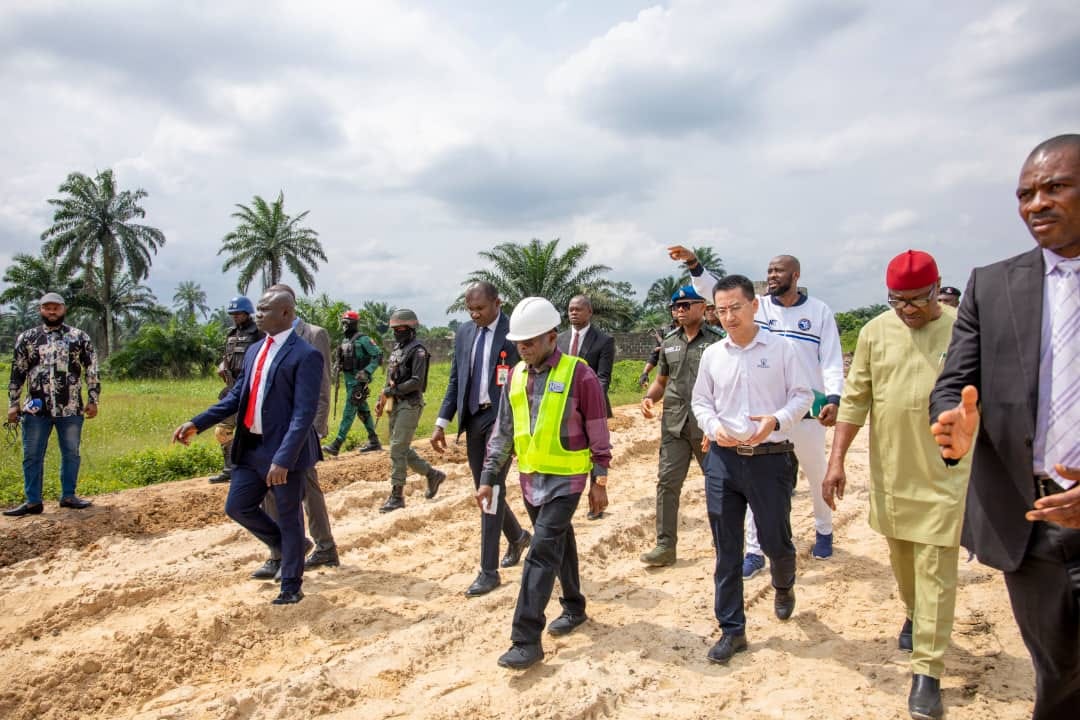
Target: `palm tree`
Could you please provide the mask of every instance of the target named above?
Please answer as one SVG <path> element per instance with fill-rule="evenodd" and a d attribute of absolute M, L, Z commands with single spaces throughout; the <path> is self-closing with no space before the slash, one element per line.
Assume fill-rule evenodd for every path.
<path fill-rule="evenodd" d="M 48 292 L 57 292 L 63 296 L 69 310 L 85 306 L 85 299 L 82 294 L 83 283 L 80 277 L 65 277 L 60 274 L 57 258 L 37 257 L 23 253 L 18 253 L 12 258 L 13 262 L 5 271 L 2 280 L 7 286 L 0 294 L 0 302 L 27 302 L 36 305 L 40 297 Z"/>
<path fill-rule="evenodd" d="M 491 282 L 497 287 L 504 304 L 504 310 L 509 313 L 521 299 L 531 296 L 546 297 L 563 313 L 574 294 L 588 294 L 596 307 L 598 298 L 618 297 L 616 284 L 602 276 L 612 268 L 598 264 L 580 267 L 589 247 L 583 243 L 570 246 L 562 255 L 557 252 L 560 240 L 556 238 L 547 243 L 532 238 L 527 244 L 503 243 L 487 251 L 481 251 L 479 255 L 493 264 L 493 269 L 473 270 L 462 284 L 466 286 L 477 281 Z M 464 292 L 446 311 L 455 313 L 464 309 Z"/>
<path fill-rule="evenodd" d="M 671 298 L 678 289 L 684 285 L 688 280 L 684 277 L 667 276 L 654 281 L 647 291 L 644 306 L 649 309 L 656 309 L 665 308 L 670 304 Z"/>
<path fill-rule="evenodd" d="M 328 262 L 316 231 L 300 225 L 310 211 L 291 217 L 283 210 L 283 191 L 271 205 L 259 196 L 254 196 L 251 207 L 237 203 L 238 211 L 231 215 L 239 221 L 238 227 L 224 237 L 219 255 L 226 254 L 227 258 L 222 268 L 225 272 L 235 267 L 241 268 L 237 286 L 244 295 L 256 275 L 260 275 L 263 288 L 280 282 L 286 268 L 296 277 L 304 293 L 310 293 L 315 287 L 314 273 L 318 268 L 317 260 Z"/>
<path fill-rule="evenodd" d="M 170 314 L 168 310 L 157 303 L 156 297 L 148 287 L 137 282 L 127 272 L 113 278 L 112 285 L 106 286 L 104 280 L 104 269 L 94 268 L 87 273 L 85 291 L 86 301 L 85 308 L 74 314 L 76 320 L 88 321 L 89 331 L 94 340 L 98 342 L 107 338 L 119 339 L 123 333 L 132 334 L 143 324 L 149 322 L 161 323 L 167 322 Z"/>
<path fill-rule="evenodd" d="M 726 274 L 722 260 L 716 256 L 715 251 L 709 247 L 698 247 L 692 249 L 697 258 L 698 262 L 702 265 L 707 272 L 718 278 L 723 278 Z M 683 276 L 684 281 L 683 284 L 689 284 L 689 274 Z"/>
<path fill-rule="evenodd" d="M 99 270 L 100 298 L 109 299 L 117 295 L 114 286 L 125 272 L 134 283 L 147 278 L 152 256 L 165 242 L 165 235 L 157 228 L 132 222 L 136 218 L 145 218 L 145 210 L 137 203 L 148 195 L 144 189 L 118 192 L 112 170 L 104 170 L 93 178 L 77 172 L 71 173 L 58 190 L 67 197 L 49 199 L 49 204 L 55 207 L 53 225 L 41 234 L 44 256 L 59 260 L 58 270 L 62 276 L 69 276 L 78 268 Z M 101 308 L 105 336 L 101 356 L 106 357 L 114 348 L 115 340 L 113 327 L 115 308 L 108 304 Z"/>
<path fill-rule="evenodd" d="M 178 286 L 173 298 L 173 309 L 185 319 L 191 322 L 195 322 L 196 311 L 202 314 L 204 321 L 208 316 L 210 309 L 207 303 L 207 296 L 198 283 L 193 281 L 182 281 Z"/>
<path fill-rule="evenodd" d="M 387 330 L 390 316 L 396 310 L 394 306 L 383 302 L 365 301 L 358 311 L 359 316 L 358 327 L 360 332 L 369 336 L 378 344 L 382 343 L 384 335 Z"/>

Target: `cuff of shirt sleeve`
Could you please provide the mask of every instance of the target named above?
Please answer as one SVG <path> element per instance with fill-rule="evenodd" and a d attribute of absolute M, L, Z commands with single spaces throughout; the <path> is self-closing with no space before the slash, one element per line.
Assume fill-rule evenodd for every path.
<path fill-rule="evenodd" d="M 493 486 L 495 483 L 495 474 L 485 470 L 480 474 L 479 484 L 482 486 Z"/>
<path fill-rule="evenodd" d="M 690 275 L 694 277 L 700 277 L 704 272 L 704 268 L 700 261 L 692 268 L 688 268 Z"/>
<path fill-rule="evenodd" d="M 445 430 L 450 424 L 450 420 L 440 417 L 438 417 L 435 422 L 435 425 L 440 428 Z"/>
<path fill-rule="evenodd" d="M 826 404 L 830 404 L 839 405 L 841 400 L 841 395 L 837 394 L 826 395 Z"/>

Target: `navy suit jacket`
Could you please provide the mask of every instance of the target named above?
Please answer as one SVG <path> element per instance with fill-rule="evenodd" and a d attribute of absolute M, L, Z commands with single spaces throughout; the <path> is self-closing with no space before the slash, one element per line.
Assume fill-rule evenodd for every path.
<path fill-rule="evenodd" d="M 613 417 L 608 393 L 613 371 L 613 366 L 615 354 L 615 345 L 613 337 L 599 330 L 596 326 L 590 325 L 584 340 L 578 350 L 577 356 L 583 359 L 598 376 L 604 393 L 608 417 Z M 557 347 L 564 353 L 569 353 L 573 329 L 571 328 L 559 334 L 557 340 Z"/>
<path fill-rule="evenodd" d="M 974 268 L 960 304 L 944 366 L 930 397 L 930 422 L 959 402 L 962 388 L 971 384 L 978 389 L 982 416 L 974 448 L 965 517 L 964 544 L 975 552 L 982 563 L 1007 572 L 1016 570 L 1024 558 L 1034 524 L 1025 519 L 1025 511 L 1034 504 L 1033 445 L 1039 388 L 1038 382 L 1045 269 L 1041 248 L 1037 248 L 989 266 Z"/>
<path fill-rule="evenodd" d="M 268 456 L 267 471 L 271 462 L 292 471 L 309 468 L 323 458 L 314 426 L 320 394 L 324 363 L 321 353 L 293 331 L 264 372 L 268 373 L 264 389 L 261 450 Z M 233 414 L 237 415 L 236 435 L 232 447 L 232 460 L 235 465 L 244 451 L 252 446 L 253 437 L 244 424 L 243 420 L 250 397 L 249 385 L 255 362 L 265 342 L 265 338 L 250 346 L 245 355 L 243 372 L 228 394 L 218 403 L 191 420 L 200 433 Z"/>
<path fill-rule="evenodd" d="M 457 415 L 459 419 L 459 436 L 463 429 L 461 420 L 467 410 L 467 394 L 471 367 L 470 360 L 478 331 L 477 325 L 471 320 L 460 325 L 455 334 L 454 352 L 451 364 L 448 386 L 437 417 L 450 421 Z M 498 403 L 501 389 L 496 383 L 496 366 L 501 363 L 512 366 L 520 360 L 516 345 L 506 338 L 509 327 L 509 318 L 501 311 L 494 330 L 488 362 L 490 371 L 489 380 L 489 397 L 493 406 Z M 506 353 L 505 358 L 499 357 L 502 352 Z"/>

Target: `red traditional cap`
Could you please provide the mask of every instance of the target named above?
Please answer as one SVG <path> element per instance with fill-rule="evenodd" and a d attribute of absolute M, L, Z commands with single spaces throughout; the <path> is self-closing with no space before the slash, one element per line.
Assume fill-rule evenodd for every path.
<path fill-rule="evenodd" d="M 902 291 L 913 290 L 927 287 L 937 282 L 941 278 L 934 258 L 926 252 L 915 250 L 909 250 L 894 257 L 888 265 L 886 273 L 886 285 L 889 290 Z"/>

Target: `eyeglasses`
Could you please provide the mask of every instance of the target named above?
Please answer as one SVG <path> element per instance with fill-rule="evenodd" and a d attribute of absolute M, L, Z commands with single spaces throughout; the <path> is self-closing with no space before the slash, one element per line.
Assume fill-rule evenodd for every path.
<path fill-rule="evenodd" d="M 681 310 L 686 311 L 695 305 L 700 303 L 703 301 L 681 301 L 679 302 L 672 303 L 671 308 L 674 312 L 675 311 Z"/>
<path fill-rule="evenodd" d="M 907 305 L 911 305 L 916 308 L 921 309 L 927 307 L 937 296 L 937 287 L 932 287 L 930 292 L 926 297 L 914 298 L 900 298 L 890 295 L 887 300 L 888 304 L 895 309 L 900 310 Z"/>

